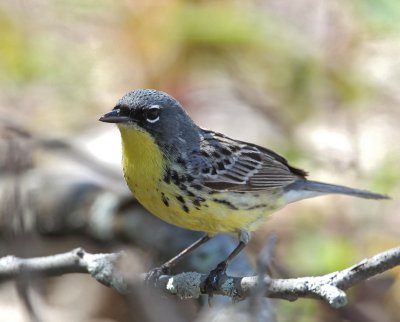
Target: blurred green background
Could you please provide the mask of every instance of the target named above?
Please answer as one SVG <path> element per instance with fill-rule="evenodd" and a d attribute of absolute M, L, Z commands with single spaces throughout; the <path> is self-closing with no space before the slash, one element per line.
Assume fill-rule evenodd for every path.
<path fill-rule="evenodd" d="M 120 171 L 120 145 L 117 129 L 96 121 L 102 114 L 110 110 L 124 93 L 137 88 L 154 88 L 166 91 L 180 100 L 197 123 L 235 138 L 266 146 L 286 156 L 291 164 L 308 170 L 312 179 L 359 187 L 389 194 L 393 199 L 384 203 L 337 196 L 313 199 L 291 205 L 275 214 L 255 236 L 247 252 L 254 259 L 269 234 L 276 233 L 279 239 L 274 258 L 282 276 L 293 277 L 327 273 L 348 266 L 376 253 L 399 244 L 400 236 L 399 196 L 400 190 L 400 94 L 399 90 L 400 74 L 400 2 L 396 0 L 325 1 L 321 0 L 179 1 L 42 0 L 24 1 L 0 1 L 0 139 L 2 188 L 3 194 L 0 228 L 4 246 L 0 255 L 11 254 L 23 229 L 15 222 L 15 210 L 4 197 L 22 174 L 29 173 L 29 183 L 40 190 L 42 182 L 36 178 L 43 173 L 59 176 L 93 177 L 90 170 L 81 168 L 77 162 L 39 144 L 51 140 L 65 141 L 80 153 L 85 153 L 117 174 L 118 189 L 126 190 Z M 400 271 L 396 269 L 350 291 L 350 306 L 335 312 L 319 301 L 300 300 L 293 303 L 274 301 L 278 321 L 400 321 Z M 9 296 L 9 288 L 0 286 L 0 315 L 16 321 L 29 321 L 17 296 Z M 43 295 L 40 309 L 61 322 L 73 300 L 52 304 L 61 310 L 51 311 L 51 301 Z M 56 237 L 61 252 L 81 244 L 81 236 L 75 234 L 65 243 Z M 100 314 L 87 314 L 81 321 L 126 321 L 124 317 L 105 318 Z M 51 195 L 39 195 L 40 202 L 51 203 Z M 42 238 L 40 232 L 30 229 L 36 241 Z M 16 147 L 20 149 L 15 159 L 11 158 Z M 37 244 L 38 249 L 52 240 Z M 97 180 L 106 187 L 105 178 Z M 97 312 L 92 303 L 90 313 Z M 27 248 L 23 255 L 30 256 Z"/>

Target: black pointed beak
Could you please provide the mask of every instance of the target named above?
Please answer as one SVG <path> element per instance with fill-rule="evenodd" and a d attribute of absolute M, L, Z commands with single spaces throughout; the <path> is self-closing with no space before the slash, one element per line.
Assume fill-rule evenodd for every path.
<path fill-rule="evenodd" d="M 105 114 L 101 117 L 100 117 L 99 121 L 110 123 L 122 123 L 130 121 L 129 120 L 129 118 L 130 117 L 121 115 L 121 110 L 119 109 L 113 109 L 112 111 Z"/>

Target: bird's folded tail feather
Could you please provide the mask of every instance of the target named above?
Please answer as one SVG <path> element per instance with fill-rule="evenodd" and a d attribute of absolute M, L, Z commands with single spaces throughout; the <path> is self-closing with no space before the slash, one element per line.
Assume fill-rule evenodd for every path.
<path fill-rule="evenodd" d="M 286 203 L 290 203 L 296 201 L 321 195 L 330 194 L 341 194 L 353 196 L 368 199 L 391 199 L 386 195 L 380 194 L 372 192 L 365 190 L 356 189 L 338 185 L 324 183 L 315 181 L 305 180 L 298 180 L 284 187 L 284 196 Z"/>

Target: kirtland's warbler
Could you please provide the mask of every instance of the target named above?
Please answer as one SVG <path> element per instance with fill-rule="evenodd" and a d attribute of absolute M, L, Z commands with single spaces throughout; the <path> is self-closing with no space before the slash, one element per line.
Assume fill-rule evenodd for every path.
<path fill-rule="evenodd" d="M 371 199 L 385 199 L 387 196 L 367 191 L 307 180 L 305 171 L 290 166 L 286 159 L 271 150 L 253 144 L 232 139 L 222 134 L 200 128 L 192 120 L 177 100 L 164 92 L 148 89 L 134 90 L 122 97 L 112 111 L 101 117 L 100 121 L 117 124 L 121 133 L 123 152 L 123 172 L 127 183 L 136 198 L 146 209 L 166 222 L 189 229 L 206 232 L 206 235 L 159 268 L 152 271 L 153 276 L 166 272 L 181 257 L 205 242 L 217 233 L 234 233 L 239 235 L 239 244 L 227 258 L 211 271 L 205 284 L 208 292 L 216 288 L 219 275 L 224 273 L 229 262 L 243 249 L 250 239 L 250 232 L 258 228 L 272 212 L 294 201 L 327 194 L 342 194 Z"/>

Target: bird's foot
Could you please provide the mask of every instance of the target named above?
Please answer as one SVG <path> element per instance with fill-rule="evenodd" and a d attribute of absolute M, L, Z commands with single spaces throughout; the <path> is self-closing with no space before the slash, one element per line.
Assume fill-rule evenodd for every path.
<path fill-rule="evenodd" d="M 170 275 L 170 268 L 167 266 L 162 265 L 162 266 L 151 269 L 150 271 L 146 273 L 145 280 L 145 284 L 148 286 L 155 286 L 159 278 L 163 275 Z"/>
<path fill-rule="evenodd" d="M 208 302 L 211 307 L 211 300 L 215 291 L 218 290 L 218 286 L 220 282 L 221 277 L 225 275 L 226 275 L 227 261 L 222 261 L 224 262 L 219 263 L 216 268 L 211 271 L 210 272 L 204 283 L 203 290 L 205 291 L 203 292 L 208 294 Z"/>

